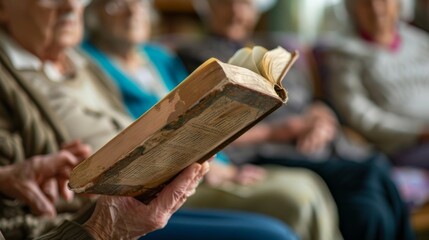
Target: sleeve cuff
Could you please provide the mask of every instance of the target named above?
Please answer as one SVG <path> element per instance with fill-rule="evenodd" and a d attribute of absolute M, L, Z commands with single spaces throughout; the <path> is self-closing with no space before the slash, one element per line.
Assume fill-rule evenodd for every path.
<path fill-rule="evenodd" d="M 74 240 L 95 240 L 85 229 L 83 226 L 71 221 L 65 221 L 59 226 L 47 234 L 36 239 L 39 240 L 69 240 L 67 239 Z"/>

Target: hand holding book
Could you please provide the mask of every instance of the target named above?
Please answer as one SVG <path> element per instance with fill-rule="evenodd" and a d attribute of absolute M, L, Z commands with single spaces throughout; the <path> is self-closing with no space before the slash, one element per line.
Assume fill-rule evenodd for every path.
<path fill-rule="evenodd" d="M 240 50 L 231 60 L 229 65 L 213 58 L 206 61 L 185 80 L 157 104 L 90 157 L 77 166 L 71 174 L 70 183 L 72 190 L 79 192 L 112 195 L 139 196 L 143 201 L 152 199 L 161 188 L 185 168 L 195 162 L 204 162 L 263 118 L 287 101 L 287 92 L 280 83 L 298 56 L 297 52 L 292 54 L 281 48 L 270 51 L 256 46 L 253 50 L 248 49 Z"/>

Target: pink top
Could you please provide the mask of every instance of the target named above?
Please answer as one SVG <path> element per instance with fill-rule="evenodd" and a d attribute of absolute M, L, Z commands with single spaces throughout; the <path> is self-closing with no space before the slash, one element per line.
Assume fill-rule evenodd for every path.
<path fill-rule="evenodd" d="M 398 32 L 396 30 L 394 38 L 390 45 L 388 47 L 389 50 L 393 52 L 396 52 L 400 48 L 402 41 L 401 37 Z M 358 33 L 361 38 L 362 39 L 366 41 L 371 43 L 375 43 L 375 41 L 373 37 L 369 34 L 363 31 L 359 31 Z"/>

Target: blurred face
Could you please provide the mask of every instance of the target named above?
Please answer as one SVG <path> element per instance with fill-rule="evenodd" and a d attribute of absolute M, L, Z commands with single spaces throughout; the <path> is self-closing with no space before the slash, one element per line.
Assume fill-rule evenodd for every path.
<path fill-rule="evenodd" d="M 397 22 L 399 18 L 399 9 L 400 9 L 398 0 L 353 0 L 352 9 L 354 12 L 354 18 L 357 25 L 359 29 L 370 35 L 374 36 L 378 34 L 387 32 L 391 32 L 395 31 Z"/>
<path fill-rule="evenodd" d="M 136 44 L 142 43 L 148 40 L 150 36 L 151 25 L 150 24 L 150 4 L 148 0 L 101 0 L 98 6 L 99 26 L 98 32 L 103 36 L 111 41 L 115 41 L 119 43 Z"/>
<path fill-rule="evenodd" d="M 46 54 L 43 51 L 49 51 L 53 49 L 61 51 L 67 48 L 72 47 L 79 43 L 82 37 L 83 30 L 82 19 L 82 15 L 84 7 L 90 1 L 84 0 L 0 0 L 0 20 L 2 25 L 15 41 L 17 41 L 21 46 L 38 56 Z"/>
<path fill-rule="evenodd" d="M 249 37 L 253 31 L 258 19 L 259 15 L 255 6 L 254 0 L 209 0 L 210 8 L 210 26 L 214 32 L 230 39 L 238 41 L 242 41 Z"/>

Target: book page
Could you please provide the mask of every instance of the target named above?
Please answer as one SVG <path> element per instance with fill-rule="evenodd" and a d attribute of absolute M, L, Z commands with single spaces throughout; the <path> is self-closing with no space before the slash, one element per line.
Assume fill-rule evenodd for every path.
<path fill-rule="evenodd" d="M 259 62 L 262 58 L 265 52 L 258 51 L 258 52 L 254 54 L 253 49 L 249 48 L 243 48 L 239 50 L 229 59 L 228 64 L 245 68 L 250 70 L 260 75 L 261 75 L 260 71 L 259 70 Z M 260 50 L 263 49 L 262 47 Z"/>
<path fill-rule="evenodd" d="M 262 76 L 271 83 L 272 86 L 281 86 L 281 82 L 289 69 L 298 57 L 298 55 L 295 51 L 292 55 L 288 51 L 281 47 L 277 47 L 277 48 L 269 51 L 261 46 L 256 46 L 252 49 L 248 48 L 244 48 L 238 51 L 231 58 L 228 62 L 229 64 L 246 68 Z"/>
<path fill-rule="evenodd" d="M 295 61 L 298 56 L 296 52 L 292 54 L 280 47 L 276 47 L 278 48 L 266 52 L 263 57 L 259 64 L 261 69 L 262 75 L 268 79 L 275 85 L 280 85 L 286 74 L 289 69 Z"/>

